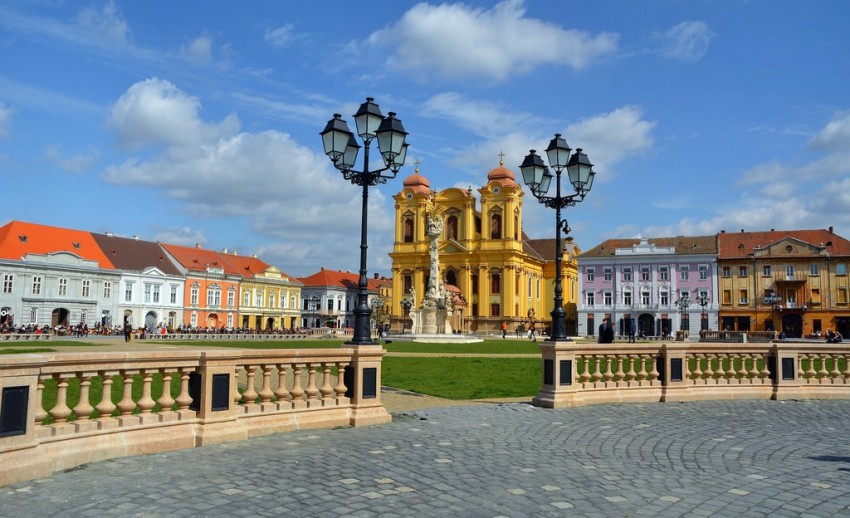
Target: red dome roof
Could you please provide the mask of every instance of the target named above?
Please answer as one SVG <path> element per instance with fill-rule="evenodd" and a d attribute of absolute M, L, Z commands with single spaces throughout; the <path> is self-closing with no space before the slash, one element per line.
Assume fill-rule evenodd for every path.
<path fill-rule="evenodd" d="M 500 162 L 499 166 L 491 170 L 488 174 L 488 181 L 495 181 L 505 186 L 516 186 L 515 175 Z"/>
<path fill-rule="evenodd" d="M 417 169 L 415 173 L 406 178 L 403 182 L 403 187 L 411 189 L 415 194 L 428 194 L 430 191 L 430 183 L 424 176 L 420 175 L 418 169 Z"/>

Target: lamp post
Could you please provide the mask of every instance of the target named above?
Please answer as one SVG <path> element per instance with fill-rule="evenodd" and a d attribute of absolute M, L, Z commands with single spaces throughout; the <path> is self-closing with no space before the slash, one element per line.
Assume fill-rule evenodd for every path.
<path fill-rule="evenodd" d="M 401 301 L 401 307 L 403 308 L 402 327 L 402 334 L 404 334 L 406 327 L 410 309 L 413 305 L 413 301 L 408 297 L 404 297 Z"/>
<path fill-rule="evenodd" d="M 315 296 L 312 296 L 307 299 L 308 301 L 308 308 L 310 311 L 311 319 L 310 324 L 306 327 L 315 327 L 315 314 L 317 309 L 317 305 L 319 301 L 319 298 Z"/>
<path fill-rule="evenodd" d="M 379 297 L 374 297 L 371 301 L 372 312 L 375 317 L 375 324 L 376 330 L 381 321 L 381 309 L 384 304 L 383 300 Z"/>
<path fill-rule="evenodd" d="M 775 311 L 777 307 L 781 304 L 782 300 L 781 296 L 772 292 L 765 295 L 763 301 L 765 305 L 768 305 L 772 307 L 771 316 L 772 331 L 776 331 Z"/>
<path fill-rule="evenodd" d="M 530 150 L 520 167 L 524 181 L 538 201 L 549 208 L 554 208 L 556 212 L 556 274 L 554 294 L 554 308 L 552 312 L 552 329 L 548 341 L 562 341 L 567 339 L 565 325 L 565 312 L 563 305 L 561 230 L 566 235 L 571 231 L 566 220 L 561 218 L 561 209 L 572 206 L 584 199 L 591 189 L 595 173 L 587 156 L 580 147 L 571 154 L 572 150 L 560 134 L 555 134 L 546 150 L 549 166 L 555 170 L 556 186 L 555 196 L 547 196 L 553 176 L 535 150 Z M 575 192 L 569 195 L 561 195 L 561 172 L 567 170 L 569 180 Z"/>
<path fill-rule="evenodd" d="M 370 319 L 371 311 L 368 303 L 366 262 L 367 254 L 367 222 L 368 188 L 395 178 L 405 160 L 408 146 L 405 142 L 407 134 L 394 112 L 389 112 L 387 117 L 383 116 L 373 98 L 368 97 L 354 116 L 357 132 L 364 144 L 364 154 L 363 167 L 361 171 L 353 169 L 360 148 L 346 122 L 342 120 L 340 114 L 335 114 L 321 133 L 325 153 L 347 181 L 362 187 L 362 199 L 360 265 L 358 288 L 358 301 L 354 311 L 354 333 L 349 345 L 371 345 Z M 369 170 L 370 144 L 375 137 L 385 166 L 374 170 Z"/>
<path fill-rule="evenodd" d="M 708 322 L 707 311 L 706 309 L 709 303 L 707 293 L 699 293 L 697 300 L 697 302 L 701 308 L 701 330 L 708 330 Z"/>
<path fill-rule="evenodd" d="M 680 313 L 680 331 L 688 331 L 689 324 L 686 328 L 685 320 L 686 314 L 691 302 L 690 297 L 688 293 L 682 293 L 676 303 Z"/>

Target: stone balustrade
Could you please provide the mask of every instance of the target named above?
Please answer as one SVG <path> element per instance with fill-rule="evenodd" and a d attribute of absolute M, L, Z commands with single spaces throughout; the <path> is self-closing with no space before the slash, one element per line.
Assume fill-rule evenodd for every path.
<path fill-rule="evenodd" d="M 257 341 L 305 340 L 314 338 L 316 337 L 303 333 L 170 333 L 164 334 L 150 333 L 145 336 L 144 340 L 177 341 L 181 340 L 188 341 L 192 341 L 201 340 L 205 341 L 228 340 Z"/>
<path fill-rule="evenodd" d="M 533 399 L 533 404 L 544 407 L 571 407 L 597 403 L 686 401 L 718 399 L 850 399 L 850 348 L 843 344 L 781 342 L 767 343 L 686 343 L 676 342 L 657 344 L 580 345 L 568 342 L 542 343 L 543 379 L 541 390 Z"/>
<path fill-rule="evenodd" d="M 342 347 L 331 349 L 163 351 L 22 354 L 5 357 L 0 369 L 0 485 L 48 476 L 55 471 L 114 457 L 162 452 L 295 429 L 369 425 L 389 422 L 391 418 L 380 400 L 381 360 L 385 352 L 380 346 Z"/>

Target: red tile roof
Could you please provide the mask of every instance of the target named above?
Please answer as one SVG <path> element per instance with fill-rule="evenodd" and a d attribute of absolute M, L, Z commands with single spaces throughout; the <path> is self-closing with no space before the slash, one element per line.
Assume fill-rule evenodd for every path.
<path fill-rule="evenodd" d="M 165 244 L 160 245 L 166 250 L 184 267 L 191 271 L 200 272 L 204 272 L 209 268 L 219 268 L 223 269 L 224 273 L 230 275 L 243 275 L 239 271 L 226 260 L 219 252 L 196 247 L 189 247 L 177 245 Z"/>
<path fill-rule="evenodd" d="M 670 237 L 648 238 L 647 240 L 650 245 L 655 245 L 659 247 L 674 247 L 676 255 L 695 254 L 717 254 L 716 236 L 686 236 Z M 616 249 L 625 248 L 629 248 L 640 243 L 641 239 L 610 239 L 582 253 L 579 257 L 605 257 L 614 256 Z"/>
<path fill-rule="evenodd" d="M 245 256 L 223 253 L 218 254 L 227 262 L 244 278 L 251 278 L 258 274 L 262 274 L 270 268 L 270 265 L 255 257 L 251 256 Z"/>
<path fill-rule="evenodd" d="M 357 289 L 359 286 L 359 273 L 345 272 L 326 269 L 323 268 L 319 271 L 312 275 L 298 279 L 307 287 L 333 287 L 347 289 Z M 381 285 L 381 279 L 367 279 L 368 290 L 378 291 Z"/>
<path fill-rule="evenodd" d="M 17 221 L 13 221 L 0 228 L 0 258 L 20 260 L 27 254 L 46 254 L 58 252 L 68 252 L 88 260 L 96 261 L 101 269 L 116 269 L 112 263 L 100 248 L 95 240 L 89 232 Z"/>
<path fill-rule="evenodd" d="M 814 246 L 825 246 L 828 254 L 832 256 L 850 256 L 850 241 L 826 229 L 814 229 L 812 230 L 787 230 L 751 232 L 722 232 L 717 235 L 718 249 L 718 259 L 726 259 L 745 258 L 751 256 L 756 248 L 763 248 L 787 238 L 792 238 Z"/>

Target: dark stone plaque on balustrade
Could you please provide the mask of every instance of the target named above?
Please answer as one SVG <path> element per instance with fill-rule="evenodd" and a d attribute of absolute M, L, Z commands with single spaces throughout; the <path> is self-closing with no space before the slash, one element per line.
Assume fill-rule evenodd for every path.
<path fill-rule="evenodd" d="M 544 359 L 543 364 L 543 384 L 546 385 L 550 385 L 550 386 L 554 384 L 554 360 L 548 359 Z"/>
<path fill-rule="evenodd" d="M 214 374 L 212 380 L 212 398 L 211 411 L 221 411 L 228 410 L 231 399 L 229 389 L 230 391 L 230 385 L 229 374 L 226 373 Z"/>
<path fill-rule="evenodd" d="M 363 398 L 366 399 L 377 398 L 377 368 L 363 368 Z"/>
<path fill-rule="evenodd" d="M 679 382 L 683 381 L 683 358 L 671 358 L 670 363 L 670 382 Z M 662 377 L 663 380 L 663 374 Z"/>
<path fill-rule="evenodd" d="M 17 387 L 4 387 L 2 391 L 2 400 L 0 400 L 0 437 L 12 436 L 25 434 L 28 418 L 28 410 L 29 386 L 19 386 Z"/>
<path fill-rule="evenodd" d="M 560 385 L 572 385 L 572 360 L 560 360 Z"/>

